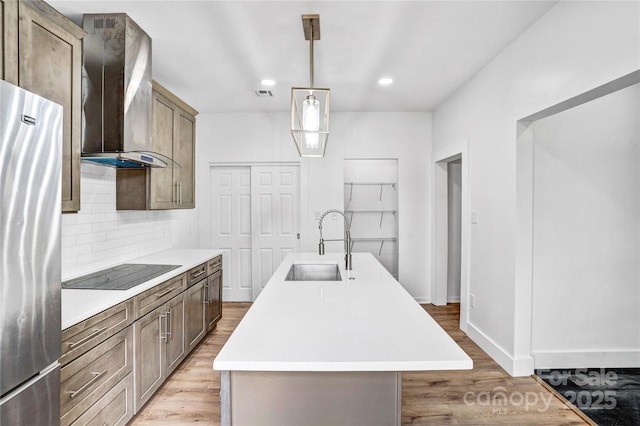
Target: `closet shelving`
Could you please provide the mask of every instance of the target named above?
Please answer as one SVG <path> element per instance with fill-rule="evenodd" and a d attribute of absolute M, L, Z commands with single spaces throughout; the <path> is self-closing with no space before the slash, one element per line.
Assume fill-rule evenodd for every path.
<path fill-rule="evenodd" d="M 344 212 L 351 224 L 351 249 L 355 252 L 371 252 L 396 278 L 398 269 L 398 206 L 397 185 L 395 181 L 397 174 L 397 164 L 395 160 L 376 160 L 345 160 Z"/>
<path fill-rule="evenodd" d="M 379 201 L 382 201 L 383 190 L 385 186 L 391 186 L 395 190 L 396 186 L 396 182 L 378 182 L 380 183 L 372 182 L 345 182 L 345 185 L 349 185 L 349 200 L 351 201 L 353 193 L 353 186 L 379 186 L 380 190 Z"/>

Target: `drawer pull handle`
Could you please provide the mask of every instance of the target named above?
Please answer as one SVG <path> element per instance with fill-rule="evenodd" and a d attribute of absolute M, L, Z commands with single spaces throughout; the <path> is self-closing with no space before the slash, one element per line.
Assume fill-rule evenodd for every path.
<path fill-rule="evenodd" d="M 171 287 L 171 288 L 164 292 L 160 294 L 156 294 L 156 298 L 161 298 L 172 292 L 175 288 L 176 287 Z"/>
<path fill-rule="evenodd" d="M 195 274 L 192 274 L 192 278 L 196 278 L 205 273 L 207 271 L 204 269 L 199 272 Z"/>
<path fill-rule="evenodd" d="M 216 267 L 220 266 L 221 262 L 219 261 L 211 265 L 212 268 L 216 268 Z"/>
<path fill-rule="evenodd" d="M 77 346 L 93 338 L 101 333 L 107 329 L 107 327 L 105 327 L 98 329 L 94 329 L 94 332 L 82 339 L 76 342 L 69 342 L 69 348 L 72 349 Z"/>
<path fill-rule="evenodd" d="M 95 377 L 93 377 L 86 383 L 76 391 L 67 391 L 66 393 L 70 394 L 70 398 L 74 398 L 75 397 L 86 389 L 105 373 L 106 373 L 106 369 L 100 372 L 91 372 L 91 374 Z"/>

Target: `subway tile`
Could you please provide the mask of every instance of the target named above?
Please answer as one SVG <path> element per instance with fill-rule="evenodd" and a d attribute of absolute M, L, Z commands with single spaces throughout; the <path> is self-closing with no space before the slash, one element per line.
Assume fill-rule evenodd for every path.
<path fill-rule="evenodd" d="M 62 226 L 62 235 L 67 236 L 83 234 L 90 233 L 92 228 L 92 224 L 76 224 L 74 225 Z"/>
<path fill-rule="evenodd" d="M 61 248 L 77 246 L 76 245 L 78 244 L 76 235 L 70 235 L 68 236 L 62 236 L 61 239 Z"/>

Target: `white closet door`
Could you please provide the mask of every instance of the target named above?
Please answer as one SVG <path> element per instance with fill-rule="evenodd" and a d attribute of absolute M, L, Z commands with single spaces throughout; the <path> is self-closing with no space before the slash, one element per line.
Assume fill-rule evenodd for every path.
<path fill-rule="evenodd" d="M 253 278 L 253 301 L 257 298 L 277 267 L 288 253 L 300 251 L 299 231 L 300 227 L 299 210 L 300 203 L 299 186 L 299 166 L 251 166 L 252 228 Z"/>
<path fill-rule="evenodd" d="M 212 201 L 211 222 L 212 236 L 211 247 L 225 250 L 223 257 L 223 301 L 252 301 L 252 271 L 251 196 L 251 167 L 213 167 L 211 175 L 211 197 Z"/>

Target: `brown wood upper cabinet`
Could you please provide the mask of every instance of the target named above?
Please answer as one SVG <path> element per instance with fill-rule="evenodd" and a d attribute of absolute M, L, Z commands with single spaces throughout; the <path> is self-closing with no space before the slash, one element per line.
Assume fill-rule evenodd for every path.
<path fill-rule="evenodd" d="M 195 116 L 199 113 L 157 82 L 153 80 L 152 121 L 152 150 L 174 160 L 180 167 L 154 168 L 147 170 L 117 169 L 116 189 L 117 195 L 116 206 L 118 210 L 137 210 L 186 209 L 195 207 Z"/>
<path fill-rule="evenodd" d="M 82 41 L 85 31 L 43 1 L 20 1 L 0 0 L 0 31 L 2 46 L 2 56 L 0 60 L 0 70 L 3 79 L 62 105 L 63 111 L 62 207 L 62 212 L 77 212 L 80 207 L 80 159 L 81 137 L 81 97 Z"/>
<path fill-rule="evenodd" d="M 0 64 L 0 78 L 16 85 L 18 84 L 18 3 L 13 0 L 0 0 L 0 39 L 2 43 L 1 47 Z"/>

